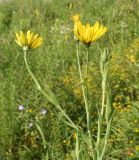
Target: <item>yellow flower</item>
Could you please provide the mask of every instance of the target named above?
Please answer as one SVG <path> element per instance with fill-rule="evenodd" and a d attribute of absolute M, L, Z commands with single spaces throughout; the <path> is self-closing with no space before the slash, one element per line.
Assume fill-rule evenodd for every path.
<path fill-rule="evenodd" d="M 77 14 L 72 17 L 72 18 L 74 22 L 76 22 L 80 21 L 80 16 L 81 15 Z"/>
<path fill-rule="evenodd" d="M 134 131 L 135 133 L 139 133 L 139 129 L 137 128 L 135 128 Z"/>
<path fill-rule="evenodd" d="M 74 34 L 74 38 L 77 40 L 79 40 L 77 27 L 78 23 L 82 23 L 80 21 L 80 16 L 81 15 L 77 14 L 73 16 L 72 19 L 74 22 L 74 29 L 73 30 Z"/>
<path fill-rule="evenodd" d="M 135 150 L 138 151 L 139 151 L 139 146 L 135 146 Z"/>
<path fill-rule="evenodd" d="M 69 144 L 71 143 L 69 139 L 67 142 L 67 145 L 71 145 Z"/>
<path fill-rule="evenodd" d="M 40 16 L 40 12 L 37 8 L 35 11 L 36 16 L 39 17 Z"/>
<path fill-rule="evenodd" d="M 74 140 L 76 140 L 76 136 L 77 136 L 75 131 L 72 136 Z"/>
<path fill-rule="evenodd" d="M 132 144 L 135 142 L 132 140 L 130 140 L 129 143 Z"/>
<path fill-rule="evenodd" d="M 128 57 L 131 62 L 132 63 L 136 63 L 136 57 L 133 55 L 131 55 Z"/>
<path fill-rule="evenodd" d="M 99 22 L 96 22 L 92 27 L 88 22 L 86 25 L 82 25 L 82 23 L 81 23 L 79 15 L 74 15 L 76 16 L 73 16 L 74 23 L 74 27 L 73 32 L 74 30 L 74 35 L 76 38 L 78 40 L 84 43 L 85 44 L 89 45 L 96 40 L 102 36 L 107 30 L 107 28 L 99 24 Z"/>
<path fill-rule="evenodd" d="M 129 157 L 133 157 L 134 155 L 135 154 L 131 153 L 130 152 Z"/>
<path fill-rule="evenodd" d="M 32 113 L 34 111 L 32 109 L 28 109 L 28 112 Z"/>
<path fill-rule="evenodd" d="M 66 140 L 63 140 L 63 143 L 66 144 Z"/>
<path fill-rule="evenodd" d="M 41 36 L 37 35 L 39 34 L 34 35 L 33 32 L 32 33 L 29 29 L 25 35 L 22 30 L 21 32 L 20 30 L 20 33 L 16 33 L 16 40 L 15 40 L 17 44 L 23 48 L 25 50 L 32 48 L 36 48 L 40 46 L 41 45 L 42 45 L 43 40 Z"/>

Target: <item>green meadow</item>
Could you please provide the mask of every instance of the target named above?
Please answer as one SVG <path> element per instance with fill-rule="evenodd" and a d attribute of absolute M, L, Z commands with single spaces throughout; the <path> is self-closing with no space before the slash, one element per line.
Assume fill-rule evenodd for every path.
<path fill-rule="evenodd" d="M 139 0 L 38 0 L 12 0 L 8 2 L 0 2 L 0 160 L 139 160 L 139 17 Z M 80 14 L 80 19 L 83 25 L 89 23 L 93 26 L 97 22 L 106 27 L 107 31 L 100 37 L 87 46 L 75 36 L 73 30 L 75 23 L 72 16 Z M 23 31 L 25 35 L 28 30 L 42 37 L 44 42 L 39 47 L 27 49 L 26 58 L 23 50 L 23 46 L 19 46 L 15 41 L 17 32 Z"/>

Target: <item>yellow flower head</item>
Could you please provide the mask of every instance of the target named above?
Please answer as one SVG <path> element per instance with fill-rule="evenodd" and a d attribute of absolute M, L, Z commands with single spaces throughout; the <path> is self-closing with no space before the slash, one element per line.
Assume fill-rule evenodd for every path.
<path fill-rule="evenodd" d="M 99 22 L 96 22 L 92 27 L 88 22 L 86 25 L 82 25 L 82 24 L 79 17 L 76 15 L 75 14 L 73 21 L 74 19 L 75 24 L 74 22 L 74 27 L 73 32 L 74 30 L 74 35 L 76 38 L 78 40 L 84 43 L 85 44 L 89 45 L 96 40 L 102 36 L 107 30 L 107 28 L 99 24 Z"/>
<path fill-rule="evenodd" d="M 35 35 L 34 36 L 33 31 L 32 33 L 29 29 L 25 35 L 22 30 L 21 32 L 20 30 L 20 33 L 16 33 L 16 40 L 15 40 L 17 44 L 23 48 L 25 50 L 32 48 L 36 48 L 40 46 L 41 44 L 42 46 L 43 38 L 37 34 Z"/>

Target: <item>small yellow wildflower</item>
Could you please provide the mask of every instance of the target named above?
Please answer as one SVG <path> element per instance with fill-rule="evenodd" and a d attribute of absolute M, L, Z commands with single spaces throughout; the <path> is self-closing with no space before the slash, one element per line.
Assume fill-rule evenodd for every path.
<path fill-rule="evenodd" d="M 117 105 L 117 104 L 115 101 L 113 104 L 112 104 L 115 109 Z"/>
<path fill-rule="evenodd" d="M 32 109 L 28 109 L 28 112 L 31 113 L 34 111 Z"/>
<path fill-rule="evenodd" d="M 135 142 L 132 140 L 130 140 L 129 143 L 132 144 Z"/>
<path fill-rule="evenodd" d="M 77 136 L 75 131 L 72 136 L 74 140 L 76 140 L 76 136 Z"/>
<path fill-rule="evenodd" d="M 135 150 L 138 151 L 139 151 L 139 145 L 137 146 L 135 146 Z"/>
<path fill-rule="evenodd" d="M 65 141 L 67 140 L 63 140 L 63 144 L 68 145 L 70 145 L 70 140 Z"/>
<path fill-rule="evenodd" d="M 134 120 L 135 125 L 138 121 L 139 120 Z"/>
<path fill-rule="evenodd" d="M 67 145 L 71 145 L 69 144 L 71 143 L 69 139 L 67 142 Z"/>
<path fill-rule="evenodd" d="M 63 143 L 66 144 L 66 140 L 63 140 Z"/>
<path fill-rule="evenodd" d="M 69 38 L 67 34 L 66 34 L 64 38 L 65 42 L 67 42 L 68 38 Z"/>
<path fill-rule="evenodd" d="M 36 16 L 39 17 L 40 17 L 40 12 L 37 8 L 35 11 Z"/>
<path fill-rule="evenodd" d="M 72 19 L 75 23 L 76 22 L 80 21 L 80 16 L 81 15 L 77 14 L 73 16 Z"/>
<path fill-rule="evenodd" d="M 128 55 L 127 57 L 130 62 L 132 63 L 136 63 L 136 59 L 135 55 Z"/>
<path fill-rule="evenodd" d="M 131 153 L 130 152 L 129 157 L 133 157 L 134 155 L 135 154 Z"/>
<path fill-rule="evenodd" d="M 137 127 L 134 131 L 135 133 L 139 133 L 139 129 Z"/>
<path fill-rule="evenodd" d="M 81 23 L 79 15 L 74 15 L 76 16 L 73 16 L 74 23 L 74 27 L 73 32 L 74 30 L 74 35 L 76 38 L 78 40 L 84 43 L 85 44 L 89 45 L 96 40 L 102 36 L 107 30 L 107 28 L 99 24 L 99 22 L 97 22 L 93 25 L 95 26 L 91 26 L 88 22 L 86 25 L 82 25 L 82 23 Z"/>
<path fill-rule="evenodd" d="M 37 34 L 35 35 L 34 36 L 33 31 L 32 33 L 29 29 L 25 35 L 22 30 L 21 32 L 20 30 L 20 33 L 16 33 L 16 40 L 15 40 L 17 44 L 23 48 L 23 50 L 26 50 L 32 48 L 36 48 L 40 46 L 41 44 L 42 46 L 42 41 L 43 41 L 42 37 Z"/>

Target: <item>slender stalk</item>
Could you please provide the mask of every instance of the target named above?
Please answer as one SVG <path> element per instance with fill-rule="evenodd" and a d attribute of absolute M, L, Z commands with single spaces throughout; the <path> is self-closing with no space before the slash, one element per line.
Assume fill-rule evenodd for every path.
<path fill-rule="evenodd" d="M 102 102 L 101 115 L 103 118 L 105 104 L 105 94 L 106 86 L 106 82 L 104 78 L 102 80 Z"/>
<path fill-rule="evenodd" d="M 41 86 L 39 84 L 37 80 L 32 72 L 29 67 L 26 59 L 26 55 L 27 51 L 25 50 L 24 50 L 24 59 L 28 72 L 35 83 L 39 91 L 40 89 L 41 91 Z"/>
<path fill-rule="evenodd" d="M 89 59 L 89 46 L 87 46 L 86 60 L 86 71 L 85 75 L 86 73 L 85 78 L 84 86 L 85 88 L 85 97 L 87 101 L 86 111 L 87 119 L 87 127 L 90 131 L 90 121 L 89 108 L 89 103 L 88 90 L 88 73 Z"/>
<path fill-rule="evenodd" d="M 88 126 L 89 122 L 88 124 L 89 120 L 89 112 L 87 99 L 86 94 L 85 90 L 86 92 L 85 88 L 85 85 L 82 73 L 80 64 L 79 53 L 79 44 L 78 42 L 77 49 L 77 56 L 78 66 L 80 78 L 82 91 L 83 92 L 83 96 L 85 104 L 87 119 L 87 129 L 89 129 L 89 124 Z"/>
<path fill-rule="evenodd" d="M 99 146 L 100 142 L 101 128 L 101 123 L 102 119 L 101 121 L 101 116 L 98 110 L 99 115 L 98 116 L 98 125 L 97 138 L 96 146 L 97 154 L 97 159 L 99 156 Z"/>
<path fill-rule="evenodd" d="M 97 140 L 96 146 L 97 148 L 97 157 L 99 160 L 100 153 L 99 148 L 101 135 L 102 129 L 103 118 L 105 106 L 105 97 L 106 87 L 106 83 L 107 75 L 105 70 L 104 69 L 106 64 L 105 64 L 103 59 L 102 57 L 104 56 L 105 52 L 103 52 L 100 58 L 101 68 L 100 67 L 102 78 L 102 98 L 101 107 L 101 111 L 98 110 L 99 115 L 98 120 L 98 125 Z"/>
<path fill-rule="evenodd" d="M 78 130 L 76 133 L 76 144 L 75 148 L 76 160 L 79 160 L 79 152 L 80 154 L 79 145 L 79 139 Z"/>
<path fill-rule="evenodd" d="M 72 121 L 69 117 L 64 111 L 61 107 L 56 100 L 56 97 L 54 101 L 53 98 L 55 97 L 52 97 L 42 89 L 36 78 L 30 69 L 28 63 L 27 64 L 26 54 L 26 50 L 24 50 L 24 60 L 29 74 L 35 83 L 37 87 L 37 88 L 50 102 L 56 106 L 56 107 L 64 116 L 69 122 L 73 128 L 77 129 L 75 130 L 80 130 L 78 128 Z"/>
<path fill-rule="evenodd" d="M 78 41 L 77 48 L 77 57 L 78 67 L 80 79 L 82 91 L 85 104 L 86 113 L 87 123 L 87 129 L 88 133 L 91 146 L 91 148 L 93 152 L 93 154 L 94 154 L 92 142 L 92 138 L 90 130 L 90 119 L 89 108 L 88 104 L 87 95 L 88 94 L 87 91 L 87 81 L 85 83 L 84 81 L 82 73 L 80 64 L 79 51 L 79 43 Z M 87 55 L 86 70 L 86 80 L 87 80 L 88 74 L 88 67 L 89 53 L 89 48 L 87 51 Z"/>
<path fill-rule="evenodd" d="M 90 139 L 90 140 L 92 144 L 92 140 L 90 130 L 90 115 L 89 110 L 88 95 L 88 70 L 89 56 L 89 48 L 87 45 L 87 50 L 86 65 L 86 75 L 85 79 L 86 77 L 83 87 L 85 91 L 83 92 L 85 92 L 84 95 L 84 99 L 86 102 L 86 106 L 85 104 L 86 109 L 87 123 L 87 127 Z"/>
<path fill-rule="evenodd" d="M 88 70 L 89 58 L 89 46 L 87 46 L 87 51 L 86 64 L 86 82 L 88 79 Z"/>
<path fill-rule="evenodd" d="M 81 69 L 79 55 L 79 41 L 77 44 L 77 57 L 78 67 L 79 73 L 81 84 L 81 86 L 83 86 L 83 81 Z M 83 87 L 82 88 L 82 90 L 84 90 Z M 85 91 L 83 91 L 83 92 L 84 92 Z M 86 104 L 86 101 L 85 102 Z"/>
<path fill-rule="evenodd" d="M 98 120 L 98 124 L 97 141 L 96 147 L 97 149 L 97 158 L 98 160 L 102 160 L 104 155 L 106 151 L 107 144 L 109 137 L 111 125 L 111 123 L 113 115 L 112 114 L 110 120 L 109 117 L 111 115 L 106 115 L 106 123 L 108 118 L 108 120 L 109 120 L 106 127 L 106 132 L 104 136 L 105 139 L 104 146 L 101 152 L 101 156 L 100 153 L 100 140 L 102 132 L 102 128 L 104 116 L 105 108 L 106 106 L 106 113 L 109 106 L 110 109 L 111 105 L 111 104 L 108 103 L 108 101 L 109 103 L 111 99 L 110 95 L 111 96 L 108 91 L 108 71 L 109 67 L 110 55 L 107 49 L 106 49 L 101 53 L 100 62 L 100 69 L 102 77 L 102 98 L 101 109 L 100 111 L 98 110 L 99 115 Z M 107 104 L 106 101 L 105 103 L 106 98 L 107 97 Z"/>
<path fill-rule="evenodd" d="M 105 139 L 104 145 L 101 155 L 100 160 L 102 160 L 106 150 L 107 144 L 109 137 L 110 132 L 111 120 L 110 120 L 108 125 L 107 126 L 106 130 Z"/>
<path fill-rule="evenodd" d="M 102 80 L 102 99 L 101 112 L 99 114 L 98 125 L 98 129 L 97 142 L 98 146 L 100 142 L 100 139 L 101 129 L 103 117 L 105 104 L 105 92 L 106 88 L 105 87 L 106 84 L 103 78 Z"/>

